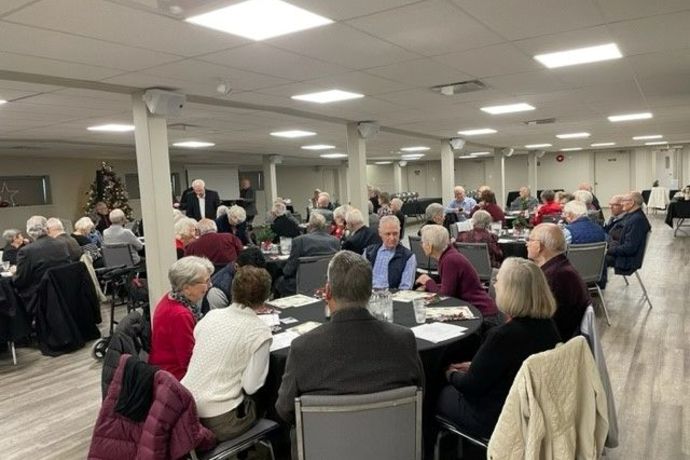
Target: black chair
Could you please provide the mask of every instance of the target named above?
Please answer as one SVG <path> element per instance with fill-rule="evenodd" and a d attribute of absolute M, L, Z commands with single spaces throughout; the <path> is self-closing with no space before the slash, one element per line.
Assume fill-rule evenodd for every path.
<path fill-rule="evenodd" d="M 316 290 L 325 286 L 327 279 L 327 273 L 328 265 L 334 254 L 317 256 L 300 257 L 296 277 L 296 290 L 297 294 L 301 294 L 309 296 L 313 296 Z"/>
<path fill-rule="evenodd" d="M 417 271 L 431 275 L 437 275 L 438 271 L 437 262 L 429 256 L 426 255 L 422 247 L 421 237 L 414 235 L 408 235 L 408 239 L 411 251 L 415 256 L 417 263 Z"/>
<path fill-rule="evenodd" d="M 643 251 L 643 256 L 642 261 L 639 268 L 635 269 L 633 273 L 626 273 L 623 277 L 627 287 L 629 283 L 626 277 L 635 274 L 638 281 L 643 292 L 642 300 L 649 304 L 649 308 L 652 309 L 653 307 L 648 295 L 646 288 L 639 274 L 639 270 L 642 266 L 644 262 L 644 258 L 646 257 L 646 252 L 648 247 L 649 239 L 651 235 L 651 230 L 647 235 L 644 246 Z"/>
<path fill-rule="evenodd" d="M 478 274 L 480 280 L 484 283 L 489 283 L 491 279 L 493 269 L 492 269 L 488 246 L 486 243 L 469 243 L 457 242 L 453 244 L 457 250 L 467 258 Z"/>
<path fill-rule="evenodd" d="M 567 253 L 567 257 L 571 263 L 578 272 L 587 286 L 589 291 L 597 293 L 600 299 L 607 323 L 610 327 L 610 319 L 603 294 L 598 284 L 605 268 L 607 245 L 606 241 L 599 243 L 569 245 Z"/>
<path fill-rule="evenodd" d="M 465 440 L 476 446 L 484 449 L 488 448 L 489 439 L 471 434 L 464 431 L 452 422 L 444 417 L 437 415 L 436 420 L 439 426 L 439 430 L 436 439 L 434 450 L 434 460 L 439 460 L 440 454 L 440 442 L 443 437 L 449 434 L 453 434 L 457 436 L 462 440 Z"/>
<path fill-rule="evenodd" d="M 272 444 L 268 438 L 279 426 L 276 422 L 266 419 L 259 419 L 257 423 L 245 433 L 233 439 L 221 443 L 212 450 L 207 452 L 198 454 L 194 451 L 190 452 L 190 457 L 194 460 L 222 460 L 227 459 L 247 450 L 257 444 L 261 444 L 267 447 L 272 460 L 275 460 Z"/>

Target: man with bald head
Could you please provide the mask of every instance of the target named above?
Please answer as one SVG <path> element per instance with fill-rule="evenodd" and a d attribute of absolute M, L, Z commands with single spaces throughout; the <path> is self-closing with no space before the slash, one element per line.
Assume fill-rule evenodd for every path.
<path fill-rule="evenodd" d="M 454 213 L 458 216 L 458 220 L 464 220 L 464 218 L 468 217 L 472 210 L 477 204 L 473 198 L 467 196 L 464 187 L 460 186 L 456 186 L 454 189 L 454 199 L 448 205 L 445 210 L 446 214 Z"/>
<path fill-rule="evenodd" d="M 586 285 L 577 271 L 572 265 L 565 255 L 566 247 L 565 238 L 562 231 L 556 224 L 546 223 L 536 226 L 530 234 L 527 244 L 528 257 L 536 263 L 542 269 L 556 301 L 557 309 L 553 317 L 562 339 L 566 341 L 573 337 L 578 331 L 583 316 L 586 309 L 592 302 Z"/>

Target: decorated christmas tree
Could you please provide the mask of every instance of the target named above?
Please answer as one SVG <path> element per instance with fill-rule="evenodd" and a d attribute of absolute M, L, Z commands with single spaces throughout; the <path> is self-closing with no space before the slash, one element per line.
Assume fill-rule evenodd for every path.
<path fill-rule="evenodd" d="M 117 208 L 122 210 L 125 214 L 128 220 L 132 220 L 132 210 L 128 203 L 128 194 L 122 181 L 113 170 L 111 165 L 103 161 L 101 167 L 96 173 L 96 179 L 91 185 L 87 194 L 87 201 L 83 209 L 86 215 L 93 214 L 96 203 L 103 201 L 110 210 Z"/>

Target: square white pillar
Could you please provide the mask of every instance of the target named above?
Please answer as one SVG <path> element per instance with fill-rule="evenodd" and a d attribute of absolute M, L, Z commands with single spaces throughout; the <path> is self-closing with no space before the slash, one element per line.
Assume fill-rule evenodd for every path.
<path fill-rule="evenodd" d="M 528 186 L 533 196 L 537 197 L 536 196 L 538 185 L 538 166 L 539 158 L 537 158 L 537 152 L 532 152 L 532 151 L 528 153 Z"/>
<path fill-rule="evenodd" d="M 262 159 L 263 163 L 264 191 L 266 210 L 271 210 L 274 202 L 277 198 L 277 185 L 276 164 L 280 162 L 280 157 L 277 155 L 263 155 Z"/>
<path fill-rule="evenodd" d="M 450 202 L 455 197 L 453 192 L 455 185 L 455 165 L 452 147 L 451 146 L 449 140 L 442 140 L 440 145 L 441 155 L 441 194 L 444 205 Z"/>
<path fill-rule="evenodd" d="M 365 225 L 368 225 L 368 197 L 366 167 L 366 145 L 365 140 L 360 137 L 357 123 L 348 123 L 346 127 L 348 162 L 348 186 L 350 194 L 350 201 L 351 205 L 360 210 L 364 218 Z"/>
<path fill-rule="evenodd" d="M 505 158 L 501 149 L 497 148 L 494 151 L 494 182 L 492 185 L 496 198 L 497 203 L 502 207 L 504 207 L 506 202 L 505 179 Z"/>
<path fill-rule="evenodd" d="M 402 168 L 401 163 L 397 161 L 393 163 L 393 176 L 394 192 L 397 193 L 403 192 L 402 185 Z"/>

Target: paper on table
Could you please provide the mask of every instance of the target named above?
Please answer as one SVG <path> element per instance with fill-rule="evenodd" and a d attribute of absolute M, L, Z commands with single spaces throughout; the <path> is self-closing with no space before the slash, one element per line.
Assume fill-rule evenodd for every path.
<path fill-rule="evenodd" d="M 293 332 L 287 331 L 277 334 L 273 335 L 273 340 L 269 351 L 273 351 L 285 348 L 290 346 L 292 341 L 299 335 Z"/>
<path fill-rule="evenodd" d="M 463 320 L 475 319 L 475 317 L 471 310 L 466 306 L 450 306 L 446 307 L 426 307 L 426 313 L 427 319 L 439 321 L 448 320 L 454 321 Z"/>
<path fill-rule="evenodd" d="M 467 329 L 467 328 L 451 324 L 437 322 L 433 322 L 411 328 L 416 337 L 433 343 L 437 343 L 457 337 L 462 336 Z"/>
<path fill-rule="evenodd" d="M 319 301 L 319 299 L 299 294 L 291 296 L 275 299 L 267 303 L 272 306 L 283 309 L 288 308 L 299 307 L 317 302 Z"/>
<path fill-rule="evenodd" d="M 403 302 L 411 302 L 416 299 L 423 298 L 427 297 L 429 295 L 427 292 L 423 291 L 406 290 L 402 290 L 393 294 L 392 297 L 395 300 Z"/>
<path fill-rule="evenodd" d="M 276 326 L 280 325 L 280 322 L 279 315 L 274 313 L 275 314 L 261 314 L 257 315 L 264 323 L 270 327 Z"/>
<path fill-rule="evenodd" d="M 292 332 L 298 335 L 302 335 L 320 326 L 322 324 L 314 321 L 307 321 L 307 322 L 291 328 L 288 331 Z"/>

